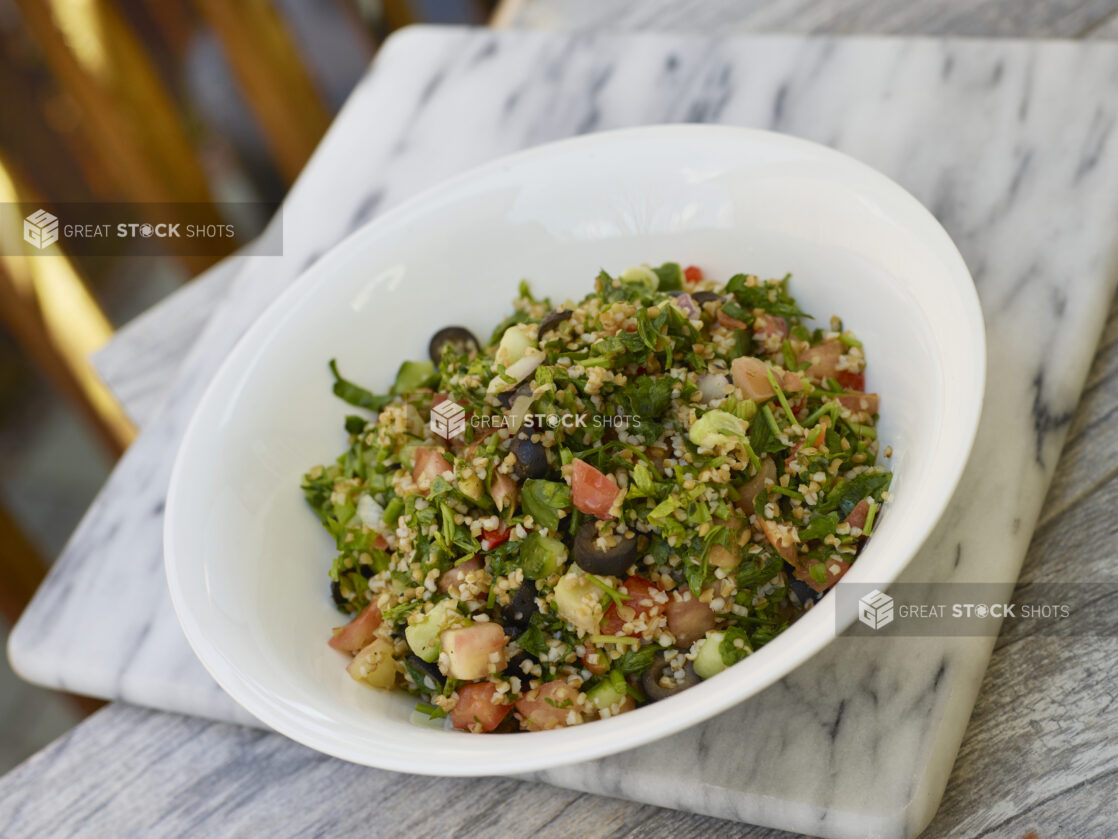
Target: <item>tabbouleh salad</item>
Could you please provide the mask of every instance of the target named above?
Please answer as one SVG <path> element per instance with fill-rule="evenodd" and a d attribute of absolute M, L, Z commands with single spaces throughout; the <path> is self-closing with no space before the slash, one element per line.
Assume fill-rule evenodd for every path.
<path fill-rule="evenodd" d="M 301 484 L 308 502 L 337 543 L 329 584 L 338 610 L 353 617 L 328 642 L 347 655 L 350 676 L 375 688 L 406 690 L 418 697 L 417 710 L 474 733 L 551 729 L 609 717 L 670 696 L 735 664 L 782 632 L 846 573 L 888 502 L 891 473 L 876 464 L 878 395 L 865 392 L 863 345 L 834 317 L 827 328 L 814 327 L 789 293 L 788 282 L 739 274 L 720 284 L 704 278 L 701 269 L 670 263 L 598 276 L 592 294 L 560 305 L 535 297 L 523 282 L 511 313 L 484 342 L 462 327 L 447 327 L 432 337 L 429 360 L 404 362 L 389 393 L 376 394 L 344 378 L 331 360 L 335 395 L 365 412 L 346 417 L 349 447 L 332 465 L 311 468 Z"/>

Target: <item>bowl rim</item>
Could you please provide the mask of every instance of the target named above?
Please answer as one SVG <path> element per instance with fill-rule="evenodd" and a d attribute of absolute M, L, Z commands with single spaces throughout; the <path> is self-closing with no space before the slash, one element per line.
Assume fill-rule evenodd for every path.
<path fill-rule="evenodd" d="M 398 223 L 444 193 L 454 192 L 509 168 L 573 148 L 661 139 L 722 140 L 781 145 L 804 153 L 808 158 L 839 164 L 913 209 L 921 220 L 921 237 L 940 238 L 937 249 L 954 264 L 950 274 L 970 280 L 959 289 L 966 301 L 965 311 L 959 311 L 960 331 L 975 340 L 976 366 L 968 416 L 964 416 L 965 436 L 957 438 L 958 456 L 924 505 L 931 511 L 903 557 L 892 561 L 874 581 L 884 585 L 894 582 L 930 537 L 955 491 L 972 451 L 981 416 L 987 370 L 986 338 L 982 310 L 971 274 L 952 239 L 932 213 L 898 183 L 869 165 L 825 145 L 786 134 L 759 129 L 724 125 L 670 124 L 626 128 L 555 140 L 491 160 L 426 188 L 351 232 L 286 287 L 241 335 L 211 379 L 190 418 L 177 451 L 168 486 L 164 527 L 164 566 L 174 611 L 190 646 L 205 669 L 228 695 L 266 726 L 305 746 L 344 760 L 388 770 L 439 776 L 477 776 L 535 771 L 598 758 L 649 743 L 698 724 L 749 698 L 798 668 L 831 642 L 856 618 L 852 611 L 836 617 L 834 596 L 824 598 L 798 622 L 749 658 L 755 664 L 734 674 L 735 667 L 677 696 L 609 720 L 609 729 L 593 725 L 522 734 L 516 738 L 479 738 L 447 732 L 445 737 L 462 737 L 466 757 L 447 762 L 438 758 L 426 763 L 409 754 L 374 753 L 365 745 L 313 726 L 255 679 L 248 677 L 221 652 L 220 645 L 209 637 L 181 585 L 192 564 L 176 551 L 185 457 L 194 446 L 204 416 L 219 395 L 224 375 L 253 344 L 274 329 L 294 298 L 324 278 L 369 231 Z M 672 715 L 684 695 L 692 697 L 692 712 Z"/>

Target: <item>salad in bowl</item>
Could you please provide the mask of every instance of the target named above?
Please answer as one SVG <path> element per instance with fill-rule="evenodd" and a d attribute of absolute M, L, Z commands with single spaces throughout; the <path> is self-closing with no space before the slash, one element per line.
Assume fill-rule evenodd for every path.
<path fill-rule="evenodd" d="M 484 342 L 460 325 L 440 329 L 430 340 L 429 359 L 404 361 L 388 394 L 376 394 L 342 377 L 333 360 L 334 393 L 363 412 L 345 417 L 348 448 L 333 464 L 314 466 L 303 478 L 304 497 L 336 542 L 329 584 L 332 600 L 351 620 L 329 638 L 354 679 L 372 687 L 415 694 L 419 712 L 474 733 L 553 729 L 618 715 L 713 677 L 776 637 L 826 593 L 854 562 L 889 497 L 890 472 L 876 464 L 878 394 L 866 393 L 863 345 L 837 318 L 817 327 L 789 294 L 789 281 L 738 274 L 721 283 L 704 277 L 702 269 L 670 263 L 599 274 L 590 293 L 577 302 L 537 299 L 524 282 L 511 312 Z"/>

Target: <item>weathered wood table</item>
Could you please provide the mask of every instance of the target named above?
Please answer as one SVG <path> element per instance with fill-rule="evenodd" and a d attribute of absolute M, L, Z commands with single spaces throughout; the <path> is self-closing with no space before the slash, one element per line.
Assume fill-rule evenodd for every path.
<path fill-rule="evenodd" d="M 243 834 L 520 835 L 775 836 L 787 834 L 534 784 L 500 779 L 456 780 L 398 775 L 344 764 L 256 730 L 115 704 L 98 714 L 0 781 L 0 835 Z M 1118 782 L 1118 726 L 1109 710 L 1118 689 L 1114 639 L 1032 638 L 1025 623 L 1005 623 L 940 811 L 927 836 L 1019 836 L 1034 828 L 1043 836 L 1110 836 Z M 667 28 L 704 31 L 764 29 L 1044 35 L 1118 34 L 1118 3 L 967 6 L 962 4 L 837 3 L 824 13 L 814 6 L 746 12 L 733 3 L 648 2 L 637 5 L 536 0 L 513 7 L 513 23 L 603 28 Z M 1110 516 L 1118 489 L 1118 442 L 1112 421 L 1118 409 L 1118 308 L 1113 308 L 1026 562 L 1024 580 L 1109 579 L 1116 526 Z M 98 361 L 116 391 L 123 395 L 141 423 L 155 414 L 176 361 L 185 355 L 236 266 L 223 266 L 199 285 L 163 304 L 122 335 Z M 1068 417 L 1041 417 L 1055 429 L 1066 425 Z M 193 707 L 170 696 L 163 707 Z M 1116 83 L 1099 97 L 1118 94 Z"/>

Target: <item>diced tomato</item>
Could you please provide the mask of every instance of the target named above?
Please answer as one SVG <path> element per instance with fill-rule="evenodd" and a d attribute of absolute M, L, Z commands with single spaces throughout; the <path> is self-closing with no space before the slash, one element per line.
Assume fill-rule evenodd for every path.
<path fill-rule="evenodd" d="M 483 530 L 480 542 L 484 550 L 489 551 L 494 549 L 508 540 L 510 534 L 510 530 L 503 522 L 496 529 L 490 530 Z"/>
<path fill-rule="evenodd" d="M 717 317 L 717 322 L 724 327 L 731 329 L 742 329 L 746 328 L 747 324 L 726 314 L 723 311 L 719 310 Z"/>
<path fill-rule="evenodd" d="M 865 378 L 864 373 L 856 373 L 846 370 L 835 371 L 834 378 L 844 390 L 863 392 L 865 388 Z"/>
<path fill-rule="evenodd" d="M 374 541 L 373 546 L 381 550 L 386 550 L 388 547 L 388 543 L 385 537 L 381 534 L 377 534 L 377 535 Z"/>
<path fill-rule="evenodd" d="M 803 391 L 803 381 L 799 374 L 791 371 L 777 371 L 760 359 L 750 356 L 741 356 L 731 361 L 731 373 L 734 385 L 741 390 L 747 398 L 760 402 L 773 397 L 775 393 L 768 378 L 770 369 L 775 379 L 779 378 L 779 385 L 786 394 Z"/>
<path fill-rule="evenodd" d="M 444 456 L 442 452 L 437 449 L 429 447 L 421 447 L 416 449 L 414 454 L 415 462 L 413 470 L 413 480 L 423 490 L 428 489 L 435 478 L 452 469 L 451 465 Z"/>
<path fill-rule="evenodd" d="M 776 482 L 777 473 L 775 464 L 771 457 L 765 457 L 762 461 L 762 469 L 739 490 L 738 507 L 747 514 L 752 514 L 754 510 L 754 499 L 759 492 L 766 487 L 768 481 Z"/>
<path fill-rule="evenodd" d="M 334 636 L 329 639 L 328 644 L 335 649 L 347 652 L 356 652 L 367 646 L 373 639 L 376 631 L 382 620 L 380 611 L 375 602 L 369 604 L 350 621 L 346 626 L 334 629 Z"/>
<path fill-rule="evenodd" d="M 869 503 L 868 499 L 863 499 L 858 502 L 844 521 L 852 526 L 860 529 L 864 527 L 868 515 L 869 507 Z"/>
<path fill-rule="evenodd" d="M 825 416 L 820 423 L 818 429 L 810 432 L 808 437 L 795 443 L 785 461 L 786 467 L 794 461 L 800 449 L 807 445 L 818 448 L 824 443 L 828 420 Z"/>
<path fill-rule="evenodd" d="M 445 630 L 440 635 L 442 650 L 448 658 L 447 674 L 453 678 L 470 681 L 485 678 L 488 674 L 502 670 L 506 660 L 505 648 L 508 639 L 502 627 L 496 623 L 488 621 Z"/>
<path fill-rule="evenodd" d="M 741 356 L 732 361 L 731 368 L 733 383 L 736 387 L 742 390 L 746 397 L 755 401 L 762 401 L 772 397 L 774 393 L 766 374 L 768 367 L 762 360 L 749 356 Z"/>
<path fill-rule="evenodd" d="M 511 509 L 515 507 L 519 497 L 519 488 L 515 481 L 508 475 L 494 470 L 491 482 L 490 494 L 498 511 L 502 511 L 507 508 Z"/>
<path fill-rule="evenodd" d="M 617 604 L 611 604 L 605 613 L 601 625 L 601 634 L 616 636 L 625 635 L 623 628 L 626 623 L 651 611 L 659 602 L 653 595 L 663 590 L 645 578 L 633 575 L 627 578 L 624 583 L 627 593 L 624 604 L 619 611 Z"/>
<path fill-rule="evenodd" d="M 854 412 L 873 414 L 878 412 L 879 399 L 878 394 L 872 393 L 850 392 L 837 397 L 837 401 L 845 408 Z"/>
<path fill-rule="evenodd" d="M 618 636 L 623 635 L 622 629 L 625 620 L 619 615 L 616 604 L 612 604 L 605 613 L 601 625 L 601 632 L 603 635 Z"/>
<path fill-rule="evenodd" d="M 579 458 L 572 461 L 571 483 L 573 504 L 578 510 L 589 515 L 593 515 L 600 519 L 609 519 L 613 517 L 609 512 L 620 489 L 613 478 L 604 474 L 594 467 Z"/>
<path fill-rule="evenodd" d="M 790 407 L 797 420 L 802 420 L 808 415 L 807 396 L 801 396 L 789 400 Z"/>
<path fill-rule="evenodd" d="M 837 339 L 828 339 L 815 346 L 808 347 L 800 353 L 797 360 L 801 363 L 808 362 L 809 366 L 805 372 L 808 377 L 815 380 L 820 380 L 825 377 L 833 377 L 839 372 L 837 367 L 838 361 L 845 351 L 844 345 Z"/>
<path fill-rule="evenodd" d="M 787 322 L 784 318 L 762 313 L 754 319 L 753 332 L 755 340 L 763 344 L 767 344 L 771 338 L 774 343 L 782 342 L 788 335 L 788 327 Z"/>
<path fill-rule="evenodd" d="M 573 712 L 575 724 L 583 721 L 582 709 L 577 703 L 579 692 L 560 679 L 545 683 L 538 688 L 531 690 L 515 703 L 516 710 L 530 730 L 545 730 L 568 726 Z"/>
<path fill-rule="evenodd" d="M 770 545 L 786 560 L 795 566 L 798 561 L 798 551 L 790 533 L 783 528 L 776 522 L 761 518 L 759 519 L 761 528 Z"/>
<path fill-rule="evenodd" d="M 478 730 L 485 732 L 491 732 L 498 727 L 512 709 L 512 705 L 502 701 L 494 702 L 493 698 L 498 694 L 494 683 L 486 681 L 461 685 L 457 688 L 458 700 L 450 715 L 451 722 L 454 728 L 465 730 Z"/>
<path fill-rule="evenodd" d="M 685 282 L 692 284 L 696 284 L 702 282 L 703 278 L 703 272 L 699 267 L 692 265 L 686 267 L 683 272 Z"/>
<path fill-rule="evenodd" d="M 585 652 L 581 658 L 582 663 L 585 668 L 595 675 L 601 675 L 607 672 L 610 668 L 610 658 L 593 644 L 585 643 Z"/>
<path fill-rule="evenodd" d="M 715 614 L 709 605 L 693 597 L 686 599 L 674 596 L 666 606 L 668 627 L 678 644 L 689 645 L 701 638 L 710 630 L 715 628 L 716 623 Z"/>
<path fill-rule="evenodd" d="M 482 563 L 476 556 L 466 561 L 454 566 L 440 576 L 438 583 L 438 587 L 441 592 L 447 593 L 454 589 L 460 590 L 467 575 L 482 569 Z"/>
<path fill-rule="evenodd" d="M 623 325 L 623 322 L 619 321 L 609 326 L 604 326 L 602 331 L 606 334 L 615 335 L 622 331 L 629 333 L 635 333 L 637 330 L 636 324 L 627 326 Z"/>

